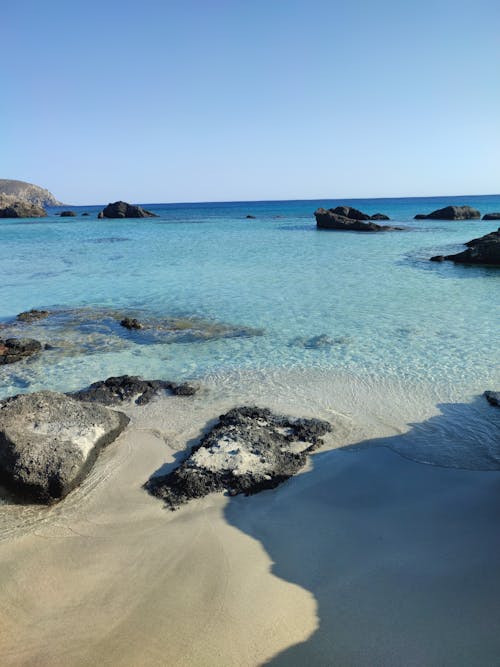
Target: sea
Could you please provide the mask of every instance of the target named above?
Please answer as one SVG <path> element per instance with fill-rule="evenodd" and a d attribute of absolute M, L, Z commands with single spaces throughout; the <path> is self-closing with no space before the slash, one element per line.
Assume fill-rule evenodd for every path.
<path fill-rule="evenodd" d="M 498 222 L 477 220 L 455 221 L 415 220 L 413 216 L 452 204 L 476 206 L 482 214 L 500 210 L 500 195 L 483 196 L 336 200 L 264 201 L 143 205 L 159 217 L 140 219 L 96 219 L 102 206 L 64 207 L 76 211 L 77 217 L 59 218 L 60 208 L 51 208 L 46 219 L 0 220 L 0 327 L 0 336 L 30 336 L 48 345 L 48 349 L 26 361 L 0 368 L 0 398 L 43 389 L 73 391 L 110 376 L 125 374 L 176 381 L 195 380 L 207 388 L 205 400 L 210 401 L 210 393 L 263 404 L 276 396 L 294 412 L 342 414 L 345 419 L 372 419 L 422 434 L 414 448 L 426 450 L 415 457 L 434 464 L 499 468 L 497 412 L 482 397 L 484 390 L 500 390 L 500 270 L 493 268 L 429 262 L 431 256 L 460 252 L 464 242 L 498 229 Z M 366 233 L 317 230 L 313 213 L 318 207 L 353 206 L 369 214 L 382 212 L 405 231 Z M 50 310 L 51 316 L 30 324 L 16 323 L 16 314 L 33 308 Z M 466 430 L 477 452 L 457 455 L 457 443 Z M 146 323 L 143 330 L 126 330 L 119 319 L 129 316 Z M 430 455 L 426 436 L 441 431 L 436 418 L 445 424 L 442 449 L 434 436 Z"/>

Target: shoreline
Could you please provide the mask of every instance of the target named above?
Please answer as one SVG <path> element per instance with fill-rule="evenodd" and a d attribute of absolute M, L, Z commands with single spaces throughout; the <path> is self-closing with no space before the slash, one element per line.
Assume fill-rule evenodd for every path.
<path fill-rule="evenodd" d="M 373 387 L 349 389 L 344 382 L 337 382 L 337 397 L 310 393 L 315 381 L 297 386 L 296 393 L 274 391 L 284 379 L 278 375 L 265 387 L 257 382 L 240 391 L 248 378 L 243 373 L 239 381 L 214 383 L 202 396 L 161 398 L 144 407 L 127 409 L 133 420 L 128 430 L 103 451 L 87 480 L 64 500 L 50 508 L 3 506 L 0 551 L 0 584 L 4 592 L 0 604 L 0 651 L 5 665 L 138 665 L 225 666 L 325 664 L 326 656 L 334 656 L 338 664 L 377 665 L 424 664 L 481 665 L 500 650 L 500 642 L 492 632 L 479 655 L 472 639 L 496 621 L 492 606 L 499 599 L 500 583 L 495 561 L 500 539 L 496 537 L 500 508 L 495 501 L 500 471 L 459 470 L 423 464 L 403 458 L 402 450 L 428 438 L 455 437 L 449 426 L 454 416 L 412 394 L 400 406 L 381 414 L 382 404 L 373 400 Z M 141 488 L 154 471 L 172 465 L 214 417 L 228 407 L 251 397 L 279 411 L 287 401 L 290 415 L 330 417 L 335 430 L 303 471 L 278 488 L 249 497 L 211 495 L 171 513 Z M 475 589 L 481 590 L 483 606 L 468 604 Z M 499 411 L 483 402 L 495 424 Z M 385 406 L 390 405 L 391 394 L 384 385 Z M 422 420 L 409 424 L 403 415 Z M 463 609 L 458 619 L 451 610 Z"/>

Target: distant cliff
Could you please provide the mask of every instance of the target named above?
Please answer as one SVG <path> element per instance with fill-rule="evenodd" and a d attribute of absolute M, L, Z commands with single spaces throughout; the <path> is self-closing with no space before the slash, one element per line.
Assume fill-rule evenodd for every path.
<path fill-rule="evenodd" d="M 0 179 L 0 195 L 7 195 L 9 200 L 12 198 L 19 201 L 28 202 L 37 206 L 57 206 L 62 205 L 54 196 L 51 192 L 39 186 L 28 183 L 22 181 L 6 179 Z"/>

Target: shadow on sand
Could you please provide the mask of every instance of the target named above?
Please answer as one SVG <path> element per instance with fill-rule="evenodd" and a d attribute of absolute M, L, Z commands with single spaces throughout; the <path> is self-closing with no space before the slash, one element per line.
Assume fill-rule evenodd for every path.
<path fill-rule="evenodd" d="M 317 604 L 318 629 L 306 642 L 292 646 L 266 663 L 275 667 L 312 666 L 331 667 L 409 667 L 456 666 L 481 667 L 500 664 L 500 411 L 481 398 L 471 404 L 448 404 L 439 406 L 441 414 L 411 428 L 406 434 L 366 441 L 352 447 L 315 454 L 311 470 L 293 478 L 280 488 L 250 498 L 236 497 L 225 508 L 229 523 L 262 543 L 273 563 L 272 574 L 312 592 Z M 455 468 L 419 464 L 393 451 L 412 457 L 415 444 L 420 452 L 425 441 L 427 453 L 451 448 L 457 457 Z M 486 471 L 459 469 L 478 459 L 468 450 L 487 438 Z M 466 421 L 468 416 L 475 419 L 472 429 Z"/>

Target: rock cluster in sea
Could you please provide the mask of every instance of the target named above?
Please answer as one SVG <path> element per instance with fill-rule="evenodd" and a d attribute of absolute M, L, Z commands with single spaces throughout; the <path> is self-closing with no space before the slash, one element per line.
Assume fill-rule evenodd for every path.
<path fill-rule="evenodd" d="M 175 509 L 191 499 L 202 497 L 212 492 L 227 491 L 230 495 L 255 493 L 261 490 L 274 488 L 292 476 L 305 465 L 308 454 L 323 444 L 322 436 L 331 430 L 331 424 L 317 419 L 296 419 L 275 415 L 269 409 L 253 407 L 239 407 L 221 415 L 218 422 L 191 451 L 189 457 L 178 467 L 168 474 L 152 476 L 145 486 L 149 492 L 163 500 L 170 509 Z"/>
<path fill-rule="evenodd" d="M 135 218 L 158 217 L 156 214 L 146 210 L 139 206 L 130 204 L 122 201 L 118 201 L 113 203 L 109 203 L 98 215 L 98 218 Z"/>
<path fill-rule="evenodd" d="M 100 449 L 115 439 L 130 421 L 125 414 L 94 404 L 85 404 L 63 394 L 47 391 L 29 394 L 12 397 L 0 402 L 0 478 L 3 485 L 20 501 L 50 503 L 63 497 L 81 482 L 92 466 Z"/>
<path fill-rule="evenodd" d="M 500 266 L 500 227 L 499 229 L 484 236 L 470 241 L 466 243 L 467 249 L 462 252 L 456 254 L 445 256 L 440 255 L 432 257 L 430 261 L 439 261 L 450 260 L 456 263 L 485 265 L 496 266 Z"/>
<path fill-rule="evenodd" d="M 419 214 L 415 215 L 415 219 L 425 219 L 448 220 L 455 220 L 478 219 L 481 215 L 479 211 L 469 206 L 448 206 L 441 209 L 436 210 L 428 214 Z"/>
<path fill-rule="evenodd" d="M 159 380 L 144 380 L 137 376 L 125 376 L 111 377 L 103 381 L 96 382 L 84 389 L 69 393 L 71 397 L 84 402 L 95 402 L 109 406 L 113 406 L 133 400 L 138 405 L 145 405 L 153 398 L 164 393 L 180 396 L 193 396 L 199 389 L 197 384 L 185 382 L 181 383 Z"/>
<path fill-rule="evenodd" d="M 402 230 L 402 228 L 393 226 L 376 224 L 373 220 L 389 220 L 388 217 L 380 213 L 370 216 L 354 208 L 346 206 L 340 206 L 330 209 L 318 208 L 314 214 L 316 219 L 317 227 L 321 229 L 326 229 L 342 231 L 351 231 L 372 232 Z"/>
<path fill-rule="evenodd" d="M 0 365 L 11 364 L 23 360 L 36 354 L 42 350 L 42 344 L 37 340 L 29 338 L 10 338 L 6 339 L 0 339 Z"/>

